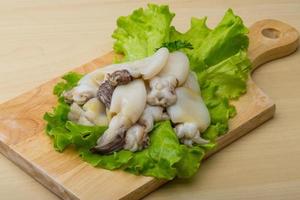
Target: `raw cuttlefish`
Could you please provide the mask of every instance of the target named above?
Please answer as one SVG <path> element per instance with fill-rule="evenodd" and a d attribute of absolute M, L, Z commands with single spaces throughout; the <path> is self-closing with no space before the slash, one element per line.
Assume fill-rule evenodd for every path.
<path fill-rule="evenodd" d="M 196 144 L 203 144 L 209 142 L 201 137 L 201 133 L 210 125 L 210 115 L 202 99 L 199 85 L 197 79 L 196 74 L 189 70 L 189 61 L 187 56 L 183 53 L 178 51 L 170 53 L 167 48 L 161 48 L 153 55 L 140 60 L 118 64 L 113 64 L 103 68 L 98 69 L 86 75 L 79 81 L 78 85 L 71 90 L 64 93 L 65 100 L 71 104 L 71 109 L 69 115 L 69 120 L 85 125 L 108 125 L 108 129 L 104 133 L 98 140 L 96 146 L 91 151 L 103 154 L 108 154 L 121 149 L 126 149 L 132 151 L 136 151 L 141 150 L 149 144 L 149 138 L 148 134 L 153 128 L 155 122 L 170 119 L 173 125 L 177 136 L 182 143 L 189 146 Z"/>

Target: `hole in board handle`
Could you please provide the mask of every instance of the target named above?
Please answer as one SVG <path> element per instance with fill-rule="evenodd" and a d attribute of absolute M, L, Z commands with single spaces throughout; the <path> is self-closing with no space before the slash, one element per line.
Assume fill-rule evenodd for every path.
<path fill-rule="evenodd" d="M 280 34 L 280 31 L 276 30 L 278 29 L 270 28 L 266 28 L 261 31 L 262 35 L 266 37 L 271 39 L 275 39 L 279 38 Z"/>

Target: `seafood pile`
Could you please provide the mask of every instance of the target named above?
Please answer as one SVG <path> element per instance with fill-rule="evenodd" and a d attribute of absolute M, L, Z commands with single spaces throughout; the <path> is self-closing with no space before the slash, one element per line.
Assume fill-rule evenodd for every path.
<path fill-rule="evenodd" d="M 159 49 L 151 56 L 139 60 L 117 64 L 113 64 L 96 70 L 83 76 L 74 88 L 63 93 L 64 100 L 70 105 L 70 111 L 68 115 L 68 119 L 73 122 L 83 125 L 92 126 L 96 125 L 109 127 L 97 141 L 97 145 L 91 149 L 92 152 L 102 154 L 109 154 L 124 149 L 134 152 L 146 148 L 149 143 L 149 133 L 153 128 L 155 122 L 166 120 L 171 120 L 173 127 L 180 142 L 188 146 L 193 146 L 193 144 L 204 144 L 209 142 L 201 137 L 201 133 L 205 131 L 210 124 L 210 116 L 208 110 L 201 97 L 201 93 L 196 74 L 190 70 L 189 60 L 185 53 L 177 51 L 171 52 L 165 47 Z"/>

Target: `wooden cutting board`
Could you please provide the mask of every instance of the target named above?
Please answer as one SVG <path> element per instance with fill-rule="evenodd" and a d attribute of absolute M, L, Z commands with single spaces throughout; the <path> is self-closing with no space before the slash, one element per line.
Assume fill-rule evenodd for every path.
<path fill-rule="evenodd" d="M 50 138 L 45 134 L 44 129 L 45 124 L 42 118 L 44 113 L 51 110 L 56 104 L 56 97 L 52 95 L 53 86 L 58 82 L 60 78 L 56 78 L 38 87 L 7 102 L 0 105 L 0 149 L 1 153 L 11 160 L 30 175 L 50 190 L 59 196 L 64 199 L 84 199 L 88 200 L 99 199 L 109 200 L 114 199 L 138 199 L 144 196 L 166 182 L 149 177 L 137 176 L 121 171 L 111 171 L 93 167 L 81 160 L 74 149 L 68 149 L 63 153 L 59 153 L 54 150 Z M 249 35 L 250 41 L 250 45 L 248 54 L 253 64 L 253 69 L 268 61 L 288 55 L 295 51 L 298 46 L 298 34 L 296 30 L 288 25 L 275 20 L 262 20 L 251 26 Z M 217 140 L 219 144 L 216 150 L 209 153 L 207 157 L 224 147 L 272 117 L 275 110 L 275 105 L 268 96 L 261 91 L 249 77 L 247 94 L 244 95 L 237 101 L 231 103 L 236 106 L 238 114 L 230 122 L 230 129 L 228 133 Z M 111 63 L 113 58 L 113 53 L 109 53 L 73 70 L 83 73 L 89 72 L 97 68 Z"/>

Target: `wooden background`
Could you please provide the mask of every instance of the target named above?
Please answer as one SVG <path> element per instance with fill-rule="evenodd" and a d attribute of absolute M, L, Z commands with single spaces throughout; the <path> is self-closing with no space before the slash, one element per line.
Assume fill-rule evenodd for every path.
<path fill-rule="evenodd" d="M 300 199 L 300 120 L 299 116 L 300 108 L 300 50 L 293 55 L 265 65 L 255 72 L 254 79 L 258 84 L 277 104 L 277 112 L 274 119 L 263 125 L 207 160 L 197 175 L 190 181 L 177 180 L 167 184 L 163 187 L 149 195 L 145 199 L 245 199 Z M 0 103 L 5 101 L 37 86 L 44 82 L 111 50 L 112 42 L 110 36 L 115 27 L 115 21 L 118 16 L 128 14 L 133 8 L 145 6 L 146 2 L 132 0 L 128 3 L 118 0 L 96 0 L 92 1 L 82 0 L 63 1 L 55 0 L 12 0 L 8 1 L 0 0 Z M 250 25 L 260 19 L 270 18 L 282 20 L 300 30 L 300 0 L 275 0 L 261 1 L 257 0 L 233 1 L 218 1 L 214 0 L 204 1 L 180 1 L 165 1 L 177 15 L 173 23 L 183 31 L 188 27 L 190 16 L 209 16 L 208 23 L 212 26 L 218 22 L 228 7 L 233 8 L 235 12 L 243 18 L 246 24 Z M 1 199 L 33 199 L 38 197 L 47 200 L 59 199 L 0 154 L 0 193 Z"/>

